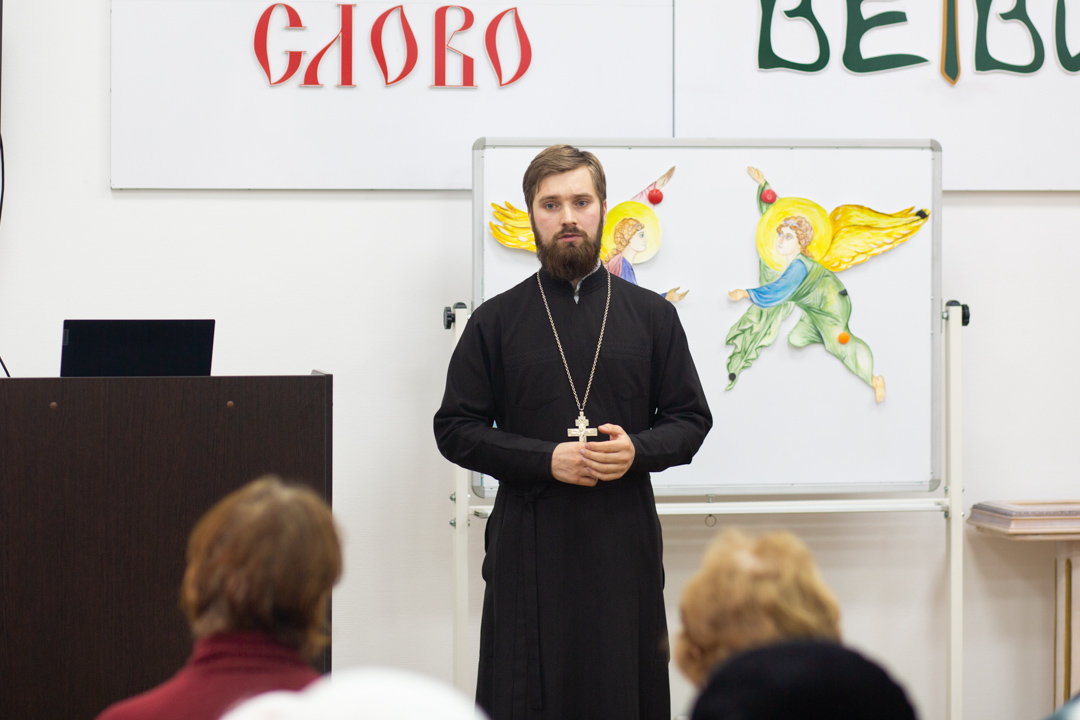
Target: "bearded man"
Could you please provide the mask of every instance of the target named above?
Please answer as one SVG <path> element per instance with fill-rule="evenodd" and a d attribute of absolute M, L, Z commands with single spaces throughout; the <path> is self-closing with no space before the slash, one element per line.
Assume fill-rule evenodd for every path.
<path fill-rule="evenodd" d="M 675 307 L 659 295 L 612 276 L 599 262 L 606 198 L 606 179 L 595 155 L 558 144 L 539 153 L 524 174 L 523 188 L 542 269 L 521 283 L 476 308 L 451 359 L 443 402 L 433 421 L 439 449 L 451 461 L 501 482 L 486 530 L 483 575 L 486 582 L 476 702 L 494 719 L 667 720 L 671 719 L 661 531 L 649 474 L 690 461 L 713 423 Z"/>

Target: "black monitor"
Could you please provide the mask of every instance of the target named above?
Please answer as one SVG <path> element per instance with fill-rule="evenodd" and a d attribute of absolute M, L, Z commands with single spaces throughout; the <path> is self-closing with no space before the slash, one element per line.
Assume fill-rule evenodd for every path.
<path fill-rule="evenodd" d="M 65 320 L 60 377 L 176 376 L 210 376 L 215 320 Z"/>

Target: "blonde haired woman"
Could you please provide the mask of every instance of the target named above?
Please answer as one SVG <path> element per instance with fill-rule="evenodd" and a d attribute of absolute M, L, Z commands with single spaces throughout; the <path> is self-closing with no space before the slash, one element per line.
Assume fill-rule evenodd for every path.
<path fill-rule="evenodd" d="M 680 668 L 701 690 L 691 717 L 695 720 L 914 720 L 916 715 L 902 688 L 876 663 L 841 645 L 838 603 L 821 576 L 806 545 L 789 532 L 772 532 L 754 540 L 735 530 L 726 530 L 710 545 L 701 568 L 684 589 L 681 605 L 683 629 L 676 638 L 675 659 Z"/>
<path fill-rule="evenodd" d="M 703 686 L 712 670 L 733 654 L 779 641 L 798 638 L 840 641 L 839 610 L 835 597 L 822 578 L 806 545 L 790 532 L 772 532 L 753 540 L 736 529 L 722 531 L 706 552 L 701 568 L 684 588 L 680 609 L 683 628 L 676 638 L 674 652 L 677 666 L 699 688 Z"/>

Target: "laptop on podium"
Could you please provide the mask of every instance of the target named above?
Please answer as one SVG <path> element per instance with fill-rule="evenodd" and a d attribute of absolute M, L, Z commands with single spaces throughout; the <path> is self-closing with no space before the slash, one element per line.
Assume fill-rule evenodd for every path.
<path fill-rule="evenodd" d="M 187 376 L 210 376 L 215 320 L 64 320 L 60 377 Z"/>

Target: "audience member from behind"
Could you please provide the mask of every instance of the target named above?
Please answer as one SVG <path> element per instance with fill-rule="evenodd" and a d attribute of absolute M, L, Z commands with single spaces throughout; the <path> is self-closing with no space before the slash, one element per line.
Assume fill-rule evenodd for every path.
<path fill-rule="evenodd" d="M 300 693 L 274 692 L 247 701 L 228 713 L 222 720 L 484 720 L 487 716 L 458 691 L 445 683 L 408 671 L 386 668 L 336 670 L 332 676 L 324 677 Z"/>
<path fill-rule="evenodd" d="M 252 482 L 224 498 L 199 520 L 190 536 L 180 601 L 196 640 L 192 656 L 174 677 L 157 687 L 106 709 L 97 720 L 215 720 L 240 700 L 272 690 L 300 690 L 319 677 L 304 661 L 315 656 L 326 644 L 326 612 L 332 588 L 342 573 L 341 547 L 330 508 L 309 488 L 285 485 L 278 477 L 268 476 Z"/>
<path fill-rule="evenodd" d="M 840 636 L 838 603 L 823 580 L 806 545 L 789 532 L 772 532 L 753 540 L 739 531 L 729 529 L 721 533 L 706 551 L 701 568 L 684 588 L 680 609 L 683 628 L 675 639 L 674 653 L 677 666 L 699 688 L 703 687 L 714 669 L 733 654 L 789 639 L 819 639 L 839 642 Z"/>
<path fill-rule="evenodd" d="M 860 654 L 829 641 L 800 640 L 776 643 L 735 655 L 720 666 L 698 698 L 691 716 L 692 720 L 915 720 L 916 715 L 902 688 L 880 667 Z"/>

